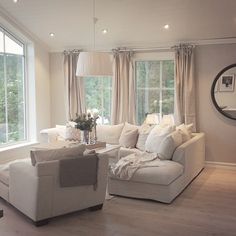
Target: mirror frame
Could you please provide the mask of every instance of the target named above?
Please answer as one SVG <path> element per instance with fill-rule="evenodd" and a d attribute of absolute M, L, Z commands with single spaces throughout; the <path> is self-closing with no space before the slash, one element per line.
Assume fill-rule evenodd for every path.
<path fill-rule="evenodd" d="M 222 69 L 216 76 L 211 87 L 211 98 L 213 103 L 215 107 L 218 111 L 219 112 L 226 117 L 233 120 L 236 120 L 236 118 L 234 118 L 228 115 L 224 112 L 222 110 L 218 105 L 215 98 L 215 87 L 218 80 L 221 76 L 225 72 L 230 69 L 234 67 L 236 67 L 236 63 L 232 64 Z"/>

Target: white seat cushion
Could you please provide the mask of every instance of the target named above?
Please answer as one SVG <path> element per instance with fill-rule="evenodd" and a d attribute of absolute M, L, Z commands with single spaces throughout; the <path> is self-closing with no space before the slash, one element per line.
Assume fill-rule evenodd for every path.
<path fill-rule="evenodd" d="M 8 162 L 5 164 L 0 165 L 0 182 L 4 183 L 5 185 L 9 186 L 9 166 L 14 163 L 21 162 L 26 162 L 30 163 L 30 159 L 28 158 L 24 158 L 26 159 L 19 159 L 12 161 Z"/>
<path fill-rule="evenodd" d="M 155 167 L 151 167 L 141 168 L 137 170 L 133 176 L 129 181 L 133 182 L 137 182 L 153 184 L 162 185 L 168 185 L 171 183 L 181 175 L 182 175 L 184 169 L 182 165 L 176 162 L 167 160 L 163 160 L 162 162 L 166 164 L 163 166 Z M 155 161 L 159 162 L 159 159 Z"/>

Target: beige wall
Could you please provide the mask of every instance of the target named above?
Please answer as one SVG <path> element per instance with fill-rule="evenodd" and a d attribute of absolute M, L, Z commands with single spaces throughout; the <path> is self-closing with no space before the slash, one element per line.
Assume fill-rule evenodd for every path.
<path fill-rule="evenodd" d="M 66 123 L 66 116 L 64 94 L 64 85 L 63 58 L 63 54 L 61 53 L 50 53 L 50 69 L 51 89 L 51 116 L 52 126 L 54 126 L 57 124 L 62 124 L 62 125 Z"/>
<path fill-rule="evenodd" d="M 210 92 L 212 83 L 214 79 L 218 72 L 228 65 L 236 63 L 236 44 L 218 45 L 200 46 L 196 47 L 196 68 L 195 66 L 197 85 L 197 114 L 198 126 L 197 124 L 199 130 L 206 133 L 206 157 L 208 161 L 223 162 L 227 162 L 236 163 L 236 121 L 227 118 L 223 116 L 215 109 L 211 100 Z"/>

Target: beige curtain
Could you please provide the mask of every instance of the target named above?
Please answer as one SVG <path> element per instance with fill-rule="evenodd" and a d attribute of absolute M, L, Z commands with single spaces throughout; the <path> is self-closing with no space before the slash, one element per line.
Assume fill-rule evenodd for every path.
<path fill-rule="evenodd" d="M 113 68 L 114 72 L 112 95 L 112 115 L 111 120 L 112 124 L 118 124 L 124 122 L 128 122 L 135 125 L 135 82 L 133 74 L 132 52 L 126 51 L 121 52 L 117 50 L 114 50 L 114 64 Z"/>
<path fill-rule="evenodd" d="M 175 47 L 175 77 L 176 81 L 175 85 L 176 87 L 175 112 L 175 116 L 177 123 L 182 123 L 189 124 L 193 123 L 193 131 L 196 131 L 196 115 L 195 92 L 194 68 L 194 50 L 193 46 L 189 45 L 182 45 Z"/>
<path fill-rule="evenodd" d="M 65 84 L 66 96 L 65 100 L 66 102 L 66 106 L 67 120 L 71 120 L 75 119 L 77 114 L 81 114 L 86 112 L 85 99 L 84 88 L 83 79 L 76 76 L 77 61 L 79 56 L 79 52 L 69 51 L 71 52 L 66 51 L 68 52 L 64 52 L 64 74 Z"/>

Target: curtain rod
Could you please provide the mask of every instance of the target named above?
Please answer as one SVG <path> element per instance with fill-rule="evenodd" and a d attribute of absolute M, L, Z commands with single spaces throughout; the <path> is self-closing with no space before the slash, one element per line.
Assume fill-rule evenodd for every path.
<path fill-rule="evenodd" d="M 109 50 L 95 50 L 95 52 L 103 52 L 112 53 L 112 52 L 117 50 L 118 51 L 124 52 L 125 51 L 140 52 L 163 51 L 172 51 L 174 50 L 174 46 L 172 47 L 163 47 L 147 48 L 116 48 Z M 87 50 L 76 49 L 72 49 L 74 50 L 64 50 L 63 53 L 68 53 L 72 52 L 73 53 L 85 52 Z M 88 51 L 90 51 L 89 49 Z"/>

